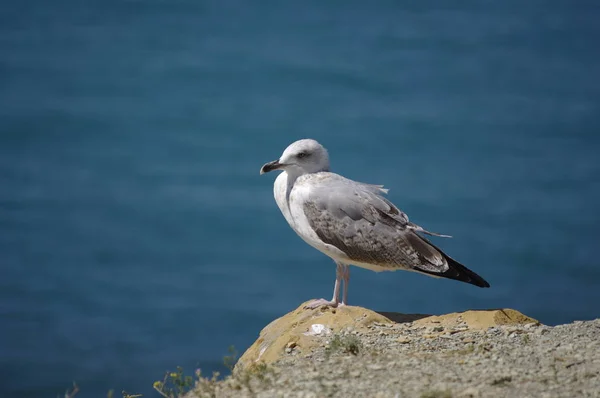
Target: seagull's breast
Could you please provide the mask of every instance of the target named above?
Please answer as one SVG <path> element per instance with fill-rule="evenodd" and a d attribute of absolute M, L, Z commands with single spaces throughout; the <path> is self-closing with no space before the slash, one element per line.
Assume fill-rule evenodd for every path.
<path fill-rule="evenodd" d="M 288 179 L 287 172 L 283 171 L 276 179 L 274 185 L 274 197 L 277 204 L 284 217 L 293 229 L 293 220 L 290 211 L 288 200 Z"/>

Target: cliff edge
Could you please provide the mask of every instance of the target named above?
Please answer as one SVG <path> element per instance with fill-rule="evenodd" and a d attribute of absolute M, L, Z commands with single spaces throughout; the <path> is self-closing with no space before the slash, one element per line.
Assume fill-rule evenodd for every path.
<path fill-rule="evenodd" d="M 437 316 L 418 314 L 407 314 L 384 312 L 376 312 L 365 308 L 353 306 L 343 306 L 338 308 L 322 307 L 312 310 L 304 309 L 305 302 L 295 310 L 273 321 L 261 331 L 259 337 L 254 343 L 242 356 L 236 364 L 236 370 L 240 370 L 260 361 L 266 364 L 271 364 L 292 354 L 306 356 L 323 345 L 323 338 L 341 332 L 359 337 L 369 335 L 376 331 L 386 331 L 398 325 L 407 324 L 420 331 L 421 336 L 433 338 L 437 335 L 448 335 L 468 331 L 479 331 L 498 326 L 517 325 L 539 325 L 538 321 L 511 309 L 483 310 L 474 310 Z M 401 341 L 407 340 L 408 336 L 400 336 Z"/>
<path fill-rule="evenodd" d="M 430 397 L 600 397 L 600 319 L 549 327 L 513 309 L 475 310 L 436 316 L 419 314 L 379 313 L 361 307 L 347 306 L 337 308 L 323 307 L 313 310 L 306 310 L 303 303 L 299 308 L 273 321 L 262 330 L 257 340 L 240 358 L 231 376 L 222 381 L 199 383 L 190 396 L 247 397 Z"/>

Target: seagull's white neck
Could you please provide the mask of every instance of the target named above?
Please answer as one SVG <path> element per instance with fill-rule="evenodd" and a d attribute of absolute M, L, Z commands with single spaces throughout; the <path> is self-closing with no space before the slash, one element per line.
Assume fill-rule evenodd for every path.
<path fill-rule="evenodd" d="M 294 184 L 299 177 L 307 173 L 304 173 L 306 172 L 293 168 L 295 169 L 286 170 L 282 173 L 286 175 L 286 202 L 289 201 L 289 196 Z"/>

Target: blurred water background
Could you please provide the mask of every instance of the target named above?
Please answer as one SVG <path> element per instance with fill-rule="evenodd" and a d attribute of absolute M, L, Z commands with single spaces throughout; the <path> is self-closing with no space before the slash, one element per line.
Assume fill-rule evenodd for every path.
<path fill-rule="evenodd" d="M 378 274 L 353 268 L 350 289 L 350 303 L 379 310 L 415 313 L 440 313 L 477 308 L 513 307 L 550 325 L 600 316 L 598 241 L 600 190 L 600 51 L 600 9 L 596 1 L 350 1 L 318 2 L 157 0 L 30 0 L 2 3 L 0 25 L 0 397 L 56 397 L 75 381 L 82 387 L 78 397 L 102 397 L 111 388 L 153 396 L 151 384 L 179 364 L 187 370 L 223 371 L 222 358 L 230 344 L 243 351 L 268 322 L 314 297 L 330 297 L 334 276 L 334 263 L 294 236 L 272 199 L 273 175 L 259 176 L 260 165 L 276 158 L 289 143 L 304 136 L 319 139 L 330 151 L 333 170 L 356 180 L 387 185 L 391 200 L 423 227 L 455 236 L 450 240 L 434 240 L 451 254 L 490 281 L 490 289 L 408 273 Z"/>

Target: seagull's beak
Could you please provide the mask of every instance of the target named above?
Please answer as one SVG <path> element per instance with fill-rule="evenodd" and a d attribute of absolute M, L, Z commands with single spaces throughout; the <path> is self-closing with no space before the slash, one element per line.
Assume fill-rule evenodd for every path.
<path fill-rule="evenodd" d="M 265 164 L 261 167 L 260 172 L 261 175 L 268 172 L 282 168 L 284 165 L 278 162 L 280 161 L 276 160 Z"/>

